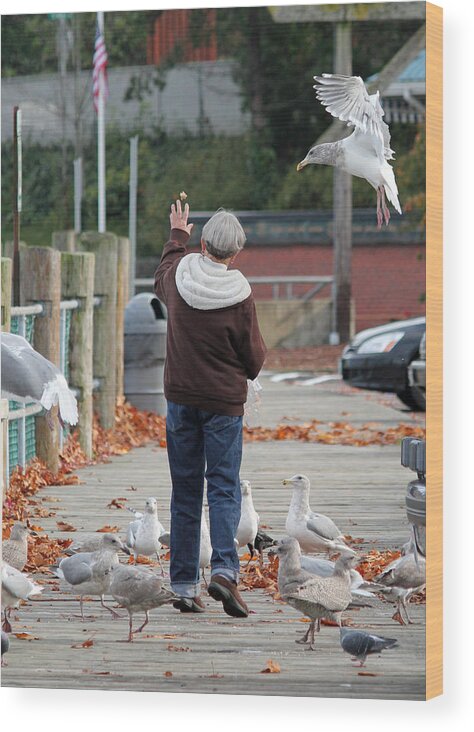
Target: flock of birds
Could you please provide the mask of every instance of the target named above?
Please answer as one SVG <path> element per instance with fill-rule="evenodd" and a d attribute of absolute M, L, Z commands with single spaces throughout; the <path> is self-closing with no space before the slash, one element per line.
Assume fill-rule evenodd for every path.
<path fill-rule="evenodd" d="M 278 587 L 280 598 L 310 620 L 308 631 L 299 642 L 314 650 L 315 636 L 323 619 L 333 621 L 340 627 L 340 646 L 363 666 L 368 655 L 396 646 L 398 640 L 343 626 L 342 615 L 349 608 L 374 604 L 381 593 L 396 603 L 400 623 L 412 622 L 407 609 L 410 598 L 425 587 L 425 559 L 413 537 L 404 545 L 402 556 L 389 564 L 372 582 L 367 582 L 355 568 L 357 554 L 347 544 L 343 534 L 329 517 L 311 510 L 309 501 L 310 481 L 306 476 L 296 475 L 282 483 L 293 488 L 286 523 L 287 536 L 276 540 L 264 533 L 259 525 L 259 517 L 254 507 L 250 482 L 241 480 L 241 517 L 235 540 L 237 549 L 248 546 L 251 560 L 257 550 L 262 565 L 264 548 L 279 556 Z M 65 557 L 52 570 L 80 600 L 80 618 L 84 619 L 83 597 L 99 596 L 101 604 L 115 619 L 122 617 L 114 608 L 104 602 L 106 596 L 112 597 L 120 608 L 125 608 L 129 616 L 128 642 L 149 623 L 149 610 L 171 603 L 180 608 L 180 598 L 164 584 L 165 571 L 161 563 L 160 550 L 169 546 L 169 534 L 158 519 L 158 506 L 156 498 L 147 498 L 143 513 L 135 511 L 123 541 L 118 534 L 107 533 L 91 535 L 70 546 Z M 33 599 L 44 589 L 23 572 L 28 556 L 28 528 L 17 522 L 12 528 L 11 535 L 2 545 L 2 656 L 8 649 L 11 630 L 10 612 L 24 601 Z M 209 566 L 212 550 L 205 512 L 202 508 L 200 565 L 205 583 L 204 571 Z M 136 565 L 139 556 L 156 558 L 160 565 L 161 577 L 150 567 Z M 120 563 L 119 552 L 134 556 L 136 564 Z M 138 613 L 144 613 L 144 622 L 134 630 L 132 617 Z M 335 561 L 321 555 L 338 554 Z"/>

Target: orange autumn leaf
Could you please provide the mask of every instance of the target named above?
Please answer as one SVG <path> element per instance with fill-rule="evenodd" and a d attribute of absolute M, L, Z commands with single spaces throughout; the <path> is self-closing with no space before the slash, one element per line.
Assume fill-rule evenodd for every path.
<path fill-rule="evenodd" d="M 75 532 L 77 529 L 75 527 L 68 523 L 63 521 L 57 521 L 56 523 L 59 530 L 65 532 Z"/>
<path fill-rule="evenodd" d="M 266 667 L 259 672 L 262 673 L 279 673 L 281 672 L 281 668 L 279 664 L 271 659 L 268 659 Z"/>
<path fill-rule="evenodd" d="M 94 641 L 91 639 L 89 639 L 81 643 L 74 644 L 70 647 L 76 649 L 85 648 L 89 648 L 94 645 Z"/>
<path fill-rule="evenodd" d="M 374 677 L 378 675 L 372 672 L 363 671 L 359 671 L 358 674 L 359 676 L 363 676 Z"/>
<path fill-rule="evenodd" d="M 170 671 L 165 671 L 163 675 L 168 678 L 172 677 L 173 675 L 174 674 Z"/>
<path fill-rule="evenodd" d="M 120 530 L 118 526 L 117 526 L 106 525 L 101 528 L 96 530 L 97 533 L 116 533 Z"/>
<path fill-rule="evenodd" d="M 13 633 L 13 635 L 17 638 L 21 640 L 29 640 L 27 641 L 39 640 L 39 637 L 37 637 L 25 632 L 21 632 L 19 633 Z"/>

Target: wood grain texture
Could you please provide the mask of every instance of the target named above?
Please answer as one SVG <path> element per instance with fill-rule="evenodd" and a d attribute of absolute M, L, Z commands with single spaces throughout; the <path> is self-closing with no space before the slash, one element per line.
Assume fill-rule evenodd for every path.
<path fill-rule="evenodd" d="M 442 170 L 443 147 L 442 143 L 443 73 L 442 24 L 443 12 L 441 7 L 426 3 L 427 30 L 426 35 L 426 110 L 427 114 L 426 131 L 426 168 L 427 188 L 426 192 L 427 296 L 427 474 L 427 587 L 426 642 L 426 699 L 441 695 L 443 691 L 443 600 L 442 596 L 443 546 L 442 476 L 443 470 L 443 413 L 442 388 L 443 360 L 442 300 L 443 292 L 442 207 L 443 203 Z"/>

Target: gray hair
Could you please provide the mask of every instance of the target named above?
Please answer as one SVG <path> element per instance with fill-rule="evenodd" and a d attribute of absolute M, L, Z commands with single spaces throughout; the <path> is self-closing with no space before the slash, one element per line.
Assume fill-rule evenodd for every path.
<path fill-rule="evenodd" d="M 202 237 L 205 242 L 207 251 L 213 256 L 219 259 L 226 259 L 235 254 L 243 248 L 246 240 L 246 235 L 239 221 L 235 215 L 230 212 L 220 208 L 205 224 L 202 231 Z"/>

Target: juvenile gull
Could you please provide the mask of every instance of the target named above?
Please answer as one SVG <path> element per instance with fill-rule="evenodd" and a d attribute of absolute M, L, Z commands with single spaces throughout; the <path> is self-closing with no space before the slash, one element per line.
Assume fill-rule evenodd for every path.
<path fill-rule="evenodd" d="M 173 602 L 177 598 L 176 594 L 162 585 L 162 581 L 149 570 L 129 565 L 116 565 L 111 573 L 110 592 L 119 605 L 127 609 L 129 616 L 129 631 L 128 642 L 133 641 L 133 634 L 142 631 L 149 621 L 149 611 L 162 605 Z M 134 631 L 132 627 L 133 614 L 139 612 L 145 612 L 145 622 Z"/>
<path fill-rule="evenodd" d="M 6 661 L 3 656 L 9 651 L 10 642 L 8 634 L 2 629 L 1 632 L 1 665 L 2 667 L 7 665 Z"/>
<path fill-rule="evenodd" d="M 258 531 L 259 517 L 253 505 L 252 494 L 250 481 L 246 480 L 240 480 L 241 494 L 241 515 L 235 538 L 238 544 L 239 548 L 247 545 L 250 552 L 250 561 L 253 557 L 255 553 L 254 541 Z"/>
<path fill-rule="evenodd" d="M 383 587 L 382 592 L 396 601 L 397 612 L 393 619 L 398 619 L 404 624 L 412 622 L 408 612 L 408 604 L 411 597 L 424 589 L 426 582 L 426 559 L 419 553 L 412 536 L 411 542 L 411 551 L 390 563 L 379 575 L 375 577 L 374 581 Z M 405 617 L 401 614 L 403 609 Z"/>
<path fill-rule="evenodd" d="M 388 126 L 383 120 L 384 113 L 381 105 L 379 92 L 370 96 L 361 77 L 329 74 L 314 77 L 317 97 L 332 116 L 337 117 L 355 129 L 350 136 L 336 142 L 325 143 L 313 146 L 297 167 L 298 171 L 309 164 L 325 164 L 339 168 L 354 176 L 364 178 L 377 192 L 377 224 L 380 229 L 384 219 L 387 226 L 390 219 L 390 212 L 385 199 L 385 195 L 399 214 L 402 213 L 398 197 L 398 190 L 393 170 L 387 161 L 393 159 L 395 153 L 390 147 L 390 135 Z"/>
<path fill-rule="evenodd" d="M 291 500 L 286 521 L 286 530 L 288 534 L 298 540 L 302 551 L 308 553 L 338 551 L 345 546 L 344 536 L 332 520 L 323 514 L 313 512 L 309 505 L 310 481 L 305 475 L 296 475 L 291 478 L 283 480 L 283 486 L 291 485 L 293 489 Z"/>
<path fill-rule="evenodd" d="M 279 557 L 278 587 L 281 598 L 311 620 L 307 633 L 299 643 L 305 643 L 309 641 L 309 649 L 314 651 L 314 640 L 315 630 L 320 631 L 320 622 L 322 618 L 333 620 L 340 626 L 341 622 L 341 615 L 351 602 L 350 569 L 355 560 L 355 553 L 347 547 L 342 549 L 341 554 L 335 564 L 333 574 L 328 577 L 316 577 L 302 568 L 300 558 L 300 548 L 297 540 L 291 537 L 287 537 L 277 542 L 276 551 Z"/>
<path fill-rule="evenodd" d="M 8 633 L 11 632 L 11 626 L 6 612 L 12 608 L 17 608 L 22 600 L 27 600 L 32 597 L 41 593 L 43 588 L 31 580 L 27 575 L 12 567 L 3 561 L 1 570 L 2 578 L 2 591 L 1 593 L 2 607 L 4 614 L 4 620 L 2 626 L 3 630 Z"/>
<path fill-rule="evenodd" d="M 79 594 L 81 617 L 84 621 L 83 602 L 83 597 L 87 595 L 99 596 L 103 607 L 110 611 L 115 618 L 120 617 L 113 609 L 105 604 L 104 595 L 109 593 L 109 588 L 112 568 L 119 564 L 118 553 L 122 549 L 126 554 L 130 553 L 128 549 L 122 542 L 118 536 L 114 534 L 107 533 L 102 535 L 101 547 L 95 552 L 81 552 L 62 559 L 56 572 L 57 576 L 66 581 L 69 586 Z"/>
<path fill-rule="evenodd" d="M 33 349 L 27 340 L 21 336 L 8 333 L 1 333 L 1 355 L 2 395 L 6 398 L 22 402 L 32 401 L 40 403 L 46 411 L 48 422 L 51 427 L 51 409 L 59 403 L 59 419 L 62 424 L 67 423 L 75 425 L 78 419 L 77 401 L 67 384 L 65 377 L 55 365 Z"/>
<path fill-rule="evenodd" d="M 380 592 L 383 588 L 381 585 L 366 581 L 356 569 L 350 569 L 351 592 L 352 596 L 351 607 L 362 607 L 367 606 L 372 607 L 376 601 L 374 593 Z M 327 559 L 311 556 L 301 555 L 301 568 L 316 576 L 325 577 L 331 576 L 334 572 L 335 562 Z"/>
<path fill-rule="evenodd" d="M 135 520 L 129 524 L 127 532 L 126 544 L 132 552 L 136 563 L 138 555 L 149 556 L 156 555 L 163 577 L 164 571 L 159 553 L 162 546 L 160 541 L 160 537 L 165 534 L 165 530 L 158 518 L 158 504 L 156 498 L 151 497 L 145 500 L 145 510 L 143 514 L 128 508 L 135 516 Z"/>
<path fill-rule="evenodd" d="M 383 637 L 360 630 L 340 627 L 340 641 L 342 649 L 359 661 L 360 667 L 364 666 L 367 655 L 380 653 L 385 649 L 394 648 L 397 644 L 397 640 Z"/>
<path fill-rule="evenodd" d="M 18 570 L 22 571 L 27 562 L 28 550 L 28 528 L 23 524 L 18 522 L 13 525 L 11 530 L 10 537 L 2 542 L 2 558 L 4 562 Z"/>

